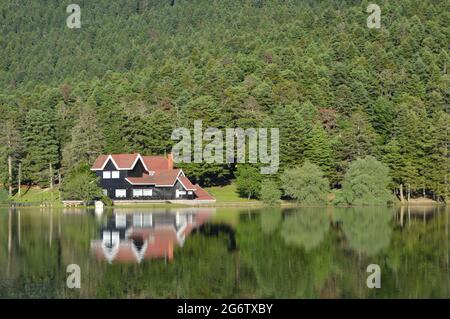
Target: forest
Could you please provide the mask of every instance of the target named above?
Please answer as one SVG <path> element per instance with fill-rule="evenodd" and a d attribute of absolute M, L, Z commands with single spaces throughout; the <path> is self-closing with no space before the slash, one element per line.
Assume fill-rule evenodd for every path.
<path fill-rule="evenodd" d="M 391 189 L 408 189 L 412 196 L 423 196 L 442 201 L 450 197 L 450 56 L 450 2 L 443 0 L 376 0 L 381 9 L 381 29 L 369 29 L 366 24 L 368 1 L 258 0 L 164 0 L 76 1 L 81 9 L 81 29 L 68 29 L 66 7 L 75 0 L 10 1 L 0 2 L 1 34 L 0 49 L 0 183 L 15 193 L 18 182 L 45 187 L 62 180 L 81 165 L 91 165 L 97 155 L 105 153 L 139 152 L 147 155 L 167 154 L 176 142 L 170 139 L 172 130 L 177 127 L 193 127 L 194 120 L 202 119 L 204 127 L 274 127 L 280 129 L 280 170 L 270 179 L 279 184 L 285 171 L 304 164 L 306 160 L 320 168 L 332 188 L 339 189 L 352 162 L 367 156 L 375 158 L 388 168 Z M 226 185 L 236 178 L 237 165 L 203 164 L 180 164 L 191 180 L 205 186 Z"/>

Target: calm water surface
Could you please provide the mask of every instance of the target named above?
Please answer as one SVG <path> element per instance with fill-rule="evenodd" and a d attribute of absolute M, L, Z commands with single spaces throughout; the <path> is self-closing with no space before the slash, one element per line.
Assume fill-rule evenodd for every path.
<path fill-rule="evenodd" d="M 47 298 L 253 298 L 409 298 L 425 297 L 450 298 L 449 245 L 449 207 L 392 208 L 366 208 L 324 208 L 279 209 L 271 208 L 254 210 L 229 208 L 145 209 L 110 209 L 98 214 L 94 210 L 78 209 L 0 208 L 0 297 Z M 71 264 L 78 264 L 81 270 L 81 289 L 70 289 L 66 287 L 67 267 Z M 380 289 L 367 289 L 368 264 L 379 264 L 382 273 Z"/>

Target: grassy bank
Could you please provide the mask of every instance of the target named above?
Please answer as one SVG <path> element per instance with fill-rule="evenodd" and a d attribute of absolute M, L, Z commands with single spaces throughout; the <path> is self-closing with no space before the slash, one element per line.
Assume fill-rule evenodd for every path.
<path fill-rule="evenodd" d="M 62 206 L 61 196 L 57 187 L 51 190 L 48 188 L 43 189 L 36 187 L 25 187 L 20 191 L 22 191 L 20 196 L 16 193 L 11 199 L 12 202 L 21 203 L 32 204 L 38 206 L 42 204 L 50 205 L 55 206 Z"/>
<path fill-rule="evenodd" d="M 206 191 L 216 198 L 217 203 L 240 203 L 240 204 L 244 203 L 257 204 L 262 202 L 254 199 L 250 199 L 239 197 L 235 183 L 229 185 L 206 188 Z"/>
<path fill-rule="evenodd" d="M 216 198 L 216 203 L 202 205 L 200 206 L 219 207 L 232 207 L 241 208 L 250 207 L 248 208 L 266 206 L 263 202 L 255 199 L 250 199 L 239 197 L 235 184 L 230 184 L 230 185 L 205 188 L 209 193 Z M 40 206 L 41 204 L 50 205 L 54 207 L 63 207 L 60 193 L 57 187 L 52 190 L 35 187 L 23 187 L 21 196 L 15 194 L 11 199 L 12 202 L 23 203 L 35 206 Z M 146 203 L 142 204 L 117 205 L 114 207 L 133 208 L 171 208 L 192 207 L 191 205 L 164 203 Z M 404 203 L 403 205 L 415 205 L 419 206 L 426 205 L 437 205 L 438 203 L 429 199 L 411 199 L 410 203 Z M 303 206 L 296 202 L 282 200 L 279 206 L 286 207 L 296 207 Z M 331 192 L 328 197 L 329 204 L 331 207 L 334 196 Z M 399 201 L 395 205 L 401 205 Z"/>

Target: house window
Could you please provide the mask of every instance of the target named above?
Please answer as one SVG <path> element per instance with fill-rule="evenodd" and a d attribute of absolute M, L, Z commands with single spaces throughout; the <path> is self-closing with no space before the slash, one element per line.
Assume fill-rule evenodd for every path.
<path fill-rule="evenodd" d="M 112 171 L 111 174 L 111 178 L 113 179 L 117 179 L 121 176 L 120 175 L 119 171 Z"/>
<path fill-rule="evenodd" d="M 102 189 L 102 191 L 103 195 L 107 196 L 108 194 L 108 193 L 107 189 Z"/>
<path fill-rule="evenodd" d="M 116 189 L 115 192 L 115 197 L 118 198 L 122 198 L 126 197 L 126 189 Z"/>
<path fill-rule="evenodd" d="M 143 189 L 143 196 L 149 197 L 152 196 L 152 189 Z"/>
<path fill-rule="evenodd" d="M 110 179 L 111 177 L 111 172 L 109 171 L 103 171 L 103 179 Z"/>
<path fill-rule="evenodd" d="M 133 197 L 141 197 L 143 193 L 143 190 L 141 189 L 133 189 Z"/>
<path fill-rule="evenodd" d="M 186 191 L 181 191 L 177 189 L 176 192 L 176 198 L 178 198 L 184 195 L 186 195 Z"/>

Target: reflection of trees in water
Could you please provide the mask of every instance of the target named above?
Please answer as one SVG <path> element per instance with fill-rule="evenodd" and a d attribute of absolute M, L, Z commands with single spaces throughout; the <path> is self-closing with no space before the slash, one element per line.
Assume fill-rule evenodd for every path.
<path fill-rule="evenodd" d="M 320 244 L 329 228 L 329 221 L 327 217 L 326 210 L 321 208 L 307 208 L 303 209 L 297 210 L 291 214 L 287 215 L 283 221 L 281 234 L 286 243 L 286 244 L 305 248 L 306 252 Z"/>
<path fill-rule="evenodd" d="M 389 223 L 393 216 L 393 210 L 385 207 L 359 207 L 340 210 L 337 210 L 335 214 L 336 219 L 342 223 L 342 228 L 351 248 L 357 251 L 362 252 L 370 256 L 377 254 L 384 248 L 388 247 L 390 242 L 392 231 L 391 225 Z"/>
<path fill-rule="evenodd" d="M 278 227 L 281 221 L 282 217 L 282 213 L 280 209 L 278 208 L 266 208 L 261 211 L 261 227 L 263 232 L 268 235 L 274 233 Z"/>
<path fill-rule="evenodd" d="M 325 284 L 330 277 L 333 267 L 332 252 L 328 249 L 311 249 L 309 243 L 314 241 L 316 245 L 325 239 L 329 224 L 325 210 L 312 209 L 290 210 L 273 209 L 261 212 L 261 220 L 257 219 L 239 223 L 237 227 L 237 236 L 239 244 L 242 268 L 247 270 L 247 283 L 253 276 L 257 283 L 252 289 L 254 295 L 265 298 L 314 298 L 319 296 Z M 294 239 L 293 244 L 288 244 L 284 239 L 285 235 L 288 238 L 301 238 L 300 242 Z M 304 241 L 307 241 L 305 249 L 297 249 L 299 244 L 303 246 Z M 266 232 L 272 232 L 269 237 Z M 317 216 L 312 216 L 313 212 Z"/>

